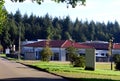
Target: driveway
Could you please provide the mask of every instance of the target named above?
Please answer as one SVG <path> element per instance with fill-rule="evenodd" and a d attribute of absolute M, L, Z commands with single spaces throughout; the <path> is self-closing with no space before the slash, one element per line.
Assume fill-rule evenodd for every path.
<path fill-rule="evenodd" d="M 3 58 L 0 58 L 0 81 L 69 81 L 59 76 L 54 75 L 41 71 L 36 70 L 23 65 L 15 62 L 9 61 Z"/>

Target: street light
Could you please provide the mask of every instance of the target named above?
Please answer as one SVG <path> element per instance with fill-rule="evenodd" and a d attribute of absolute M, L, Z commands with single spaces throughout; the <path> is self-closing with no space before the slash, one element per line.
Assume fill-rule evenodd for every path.
<path fill-rule="evenodd" d="M 19 49 L 18 56 L 18 60 L 20 60 L 21 47 L 21 27 L 19 26 L 18 25 L 19 29 L 19 47 L 18 51 Z"/>
<path fill-rule="evenodd" d="M 111 60 L 111 70 L 113 70 L 113 66 L 112 61 L 113 61 L 112 54 L 113 42 L 113 38 L 109 40 L 109 51 L 111 58 L 110 62 Z"/>
<path fill-rule="evenodd" d="M 18 28 L 18 36 L 19 34 L 18 39 L 18 55 L 17 53 L 18 57 L 18 60 L 20 60 L 21 47 L 21 23 L 17 23 L 16 21 L 16 25 Z"/>

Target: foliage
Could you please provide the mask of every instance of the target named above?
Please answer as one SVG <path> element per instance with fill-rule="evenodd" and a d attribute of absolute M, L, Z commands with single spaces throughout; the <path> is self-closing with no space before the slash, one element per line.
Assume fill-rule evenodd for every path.
<path fill-rule="evenodd" d="M 120 55 L 119 54 L 115 54 L 113 57 L 113 60 L 115 63 L 120 62 Z"/>
<path fill-rule="evenodd" d="M 53 54 L 51 50 L 47 45 L 44 49 L 43 47 L 43 49 L 40 53 L 41 59 L 43 61 L 50 61 L 52 54 Z"/>
<path fill-rule="evenodd" d="M 66 51 L 68 55 L 70 61 L 73 66 L 74 64 L 74 62 L 77 56 L 76 51 L 78 50 L 72 46 L 67 48 L 66 47 Z"/>
<path fill-rule="evenodd" d="M 120 54 L 115 54 L 113 57 L 113 61 L 115 62 L 116 66 L 115 65 L 116 70 L 120 70 Z"/>
<path fill-rule="evenodd" d="M 0 0 L 0 35 L 2 33 L 3 25 L 5 24 L 6 18 L 7 13 L 4 7 L 4 0 Z"/>
<path fill-rule="evenodd" d="M 0 52 L 3 52 L 3 47 L 4 46 L 0 45 Z"/>
<path fill-rule="evenodd" d="M 115 70 L 120 70 L 120 62 L 117 62 L 115 68 L 117 69 Z"/>
<path fill-rule="evenodd" d="M 76 7 L 78 3 L 82 5 L 85 5 L 86 0 L 50 0 L 58 3 L 62 2 L 63 4 L 64 2 L 68 5 L 68 4 L 72 6 L 74 9 Z M 43 0 L 32 0 L 32 2 L 38 2 L 36 3 L 40 4 L 45 1 Z M 10 0 L 13 2 L 18 2 L 16 1 L 22 2 L 26 0 Z M 68 7 L 69 6 L 67 6 L 67 7 Z"/>
<path fill-rule="evenodd" d="M 80 22 L 76 17 L 76 19 L 73 23 L 73 20 L 72 22 L 69 16 L 66 16 L 68 17 L 61 19 L 56 17 L 54 18 L 50 17 L 47 13 L 44 17 L 40 17 L 34 16 L 32 13 L 29 17 L 26 13 L 23 17 L 20 12 L 21 11 L 17 11 L 15 14 L 11 14 L 13 13 L 7 15 L 7 21 L 9 21 L 5 23 L 7 24 L 3 29 L 3 31 L 1 35 L 0 36 L 1 43 L 4 48 L 6 48 L 10 46 L 10 44 L 15 44 L 17 49 L 18 45 L 18 35 L 19 31 L 18 30 L 20 26 L 21 28 L 21 39 L 22 41 L 27 39 L 28 40 L 43 39 L 47 39 L 48 37 L 52 40 L 61 40 L 72 39 L 76 41 L 77 42 L 81 42 L 93 40 L 110 41 L 108 40 L 112 37 L 116 38 L 114 40 L 114 42 L 120 42 L 120 27 L 118 22 L 116 20 L 114 23 L 110 22 L 106 23 L 108 24 L 98 22 L 96 23 L 93 21 L 89 21 L 91 22 L 85 21 L 83 23 L 82 19 Z"/>
<path fill-rule="evenodd" d="M 85 58 L 82 56 L 77 56 L 74 61 L 74 67 L 84 67 L 85 65 Z"/>
<path fill-rule="evenodd" d="M 69 57 L 69 59 L 71 63 L 74 67 L 84 67 L 85 65 L 85 58 L 83 56 L 79 56 L 77 53 L 77 49 L 72 46 L 67 48 L 66 49 L 67 53 Z"/>

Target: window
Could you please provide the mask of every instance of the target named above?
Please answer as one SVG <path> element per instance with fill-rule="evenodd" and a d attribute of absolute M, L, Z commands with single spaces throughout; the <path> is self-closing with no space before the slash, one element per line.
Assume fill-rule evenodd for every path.
<path fill-rule="evenodd" d="M 101 53 L 102 56 L 104 56 L 104 53 Z"/>
<path fill-rule="evenodd" d="M 106 53 L 106 56 L 109 57 L 109 55 L 110 54 Z"/>
<path fill-rule="evenodd" d="M 98 53 L 95 54 L 98 55 Z"/>
<path fill-rule="evenodd" d="M 59 53 L 54 53 L 54 60 L 57 60 L 55 61 L 59 60 Z"/>
<path fill-rule="evenodd" d="M 79 53 L 80 56 L 85 56 L 85 53 Z"/>

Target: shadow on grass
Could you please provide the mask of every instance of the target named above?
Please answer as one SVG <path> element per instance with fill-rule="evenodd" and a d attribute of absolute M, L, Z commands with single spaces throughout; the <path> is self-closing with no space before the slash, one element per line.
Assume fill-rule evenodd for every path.
<path fill-rule="evenodd" d="M 0 81 L 65 81 L 67 80 L 57 79 L 58 78 L 54 79 L 44 78 L 9 78 L 7 79 L 0 79 Z"/>
<path fill-rule="evenodd" d="M 102 79 L 90 78 L 76 78 L 78 79 L 74 78 L 70 78 L 69 77 L 70 81 L 120 81 L 120 80 L 114 80 L 106 79 Z"/>

